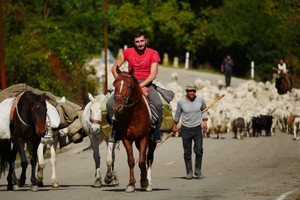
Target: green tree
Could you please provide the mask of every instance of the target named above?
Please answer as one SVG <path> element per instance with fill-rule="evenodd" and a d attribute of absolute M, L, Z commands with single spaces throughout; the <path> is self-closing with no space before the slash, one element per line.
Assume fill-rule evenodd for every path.
<path fill-rule="evenodd" d="M 98 86 L 95 80 L 90 81 L 84 65 L 87 59 L 100 54 L 104 46 L 104 36 L 103 31 L 104 23 L 108 23 L 108 48 L 115 53 L 126 44 L 131 46 L 131 33 L 136 29 L 144 30 L 148 35 L 150 42 L 150 47 L 157 49 L 161 56 L 167 52 L 171 60 L 175 56 L 179 57 L 181 62 L 184 62 L 186 50 L 190 52 L 192 67 L 198 68 L 204 62 L 218 70 L 223 57 L 228 53 L 232 55 L 237 66 L 235 74 L 242 77 L 249 75 L 250 61 L 255 60 L 257 80 L 269 80 L 273 73 L 272 67 L 276 65 L 280 57 L 284 57 L 294 75 L 300 74 L 299 64 L 300 54 L 299 48 L 300 40 L 300 14 L 299 0 L 264 0 L 260 1 L 244 0 L 223 0 L 209 1 L 169 0 L 165 1 L 157 0 L 107 0 L 107 15 L 104 17 L 103 1 L 93 0 L 82 1 L 78 0 L 67 1 L 55 0 L 14 0 L 12 1 L 3 1 L 3 11 L 6 58 L 6 65 L 8 85 L 23 82 L 35 87 L 52 92 L 57 95 L 66 96 L 75 101 L 82 101 L 88 92 L 94 92 Z"/>
<path fill-rule="evenodd" d="M 192 10 L 189 2 L 172 0 L 162 1 L 136 0 L 138 1 L 118 1 L 118 3 L 111 4 L 109 8 L 109 38 L 111 42 L 110 45 L 114 48 L 119 48 L 126 44 L 131 45 L 131 33 L 135 30 L 140 29 L 146 31 L 150 40 L 150 46 L 158 50 L 161 55 L 164 53 L 168 53 L 172 56 L 170 57 L 177 56 L 184 58 L 186 50 L 195 53 L 199 47 L 203 42 L 204 37 L 203 32 L 204 24 L 202 20 L 197 18 L 193 10 Z M 117 49 L 113 49 L 115 53 Z"/>
<path fill-rule="evenodd" d="M 86 88 L 87 75 L 84 70 L 83 65 L 90 56 L 101 52 L 103 40 L 102 25 L 99 19 L 103 17 L 103 12 L 94 1 L 62 1 L 54 0 L 50 1 L 37 1 L 35 2 L 21 1 L 7 2 L 4 6 L 6 11 L 4 15 L 5 19 L 5 27 L 6 61 L 9 85 L 21 82 L 24 82 L 34 87 L 50 91 L 58 95 L 67 95 L 76 101 L 80 101 L 79 97 L 83 96 L 82 93 L 86 93 L 89 88 Z"/>
<path fill-rule="evenodd" d="M 287 20 L 289 13 L 294 9 L 289 1 L 280 1 L 264 0 L 260 1 L 238 0 L 231 0 L 229 1 L 225 1 L 223 6 L 214 10 L 206 28 L 208 32 L 209 36 L 213 40 L 217 40 L 223 49 L 232 50 L 228 52 L 238 59 L 240 52 L 245 52 L 245 59 L 241 61 L 241 71 L 246 72 L 250 70 L 249 65 L 250 61 L 254 60 L 257 65 L 256 70 L 259 80 L 270 80 L 273 73 L 272 68 L 278 61 L 280 57 L 288 57 L 296 45 L 292 43 L 291 37 L 295 39 L 298 31 L 292 31 L 287 27 L 296 25 L 293 23 L 289 23 Z"/>

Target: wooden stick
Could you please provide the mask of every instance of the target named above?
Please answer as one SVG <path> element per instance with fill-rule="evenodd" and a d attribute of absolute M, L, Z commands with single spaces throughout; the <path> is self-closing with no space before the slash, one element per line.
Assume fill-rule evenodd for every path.
<path fill-rule="evenodd" d="M 220 96 L 219 96 L 210 104 L 203 110 L 200 112 L 202 113 L 206 112 L 208 110 L 216 104 L 216 102 L 217 102 L 226 95 L 224 94 Z M 179 127 L 176 131 L 176 132 L 171 131 L 166 137 L 165 139 L 160 142 L 157 146 L 158 147 L 168 139 L 181 129 L 181 127 Z"/>
<path fill-rule="evenodd" d="M 203 113 L 207 111 L 209 109 L 214 106 L 216 102 L 217 102 L 226 95 L 224 94 L 220 96 L 219 96 L 210 104 L 203 110 L 201 112 Z"/>

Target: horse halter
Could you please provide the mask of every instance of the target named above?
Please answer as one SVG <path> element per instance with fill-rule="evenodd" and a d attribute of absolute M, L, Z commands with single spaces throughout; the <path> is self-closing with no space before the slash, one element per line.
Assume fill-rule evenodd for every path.
<path fill-rule="evenodd" d="M 102 121 L 100 120 L 92 119 L 90 116 L 89 121 L 93 124 L 97 124 L 101 125 Z"/>
<path fill-rule="evenodd" d="M 130 94 L 127 96 L 119 95 L 121 94 L 117 95 L 115 93 L 115 97 L 118 97 L 124 99 L 125 101 L 124 107 L 127 108 L 125 107 L 130 107 L 134 105 L 139 101 L 137 99 L 135 102 L 128 104 L 128 102 L 130 98 L 133 91 L 134 86 L 132 85 L 134 84 L 133 81 L 133 77 L 131 75 L 124 73 L 120 73 L 119 76 L 122 76 L 131 78 L 131 83 L 132 83 L 129 87 L 131 90 Z M 121 88 L 120 92 L 122 90 L 123 86 L 123 84 Z M 124 81 L 125 80 L 122 80 L 122 85 Z"/>
<path fill-rule="evenodd" d="M 18 102 L 16 105 L 16 112 L 18 117 L 22 124 L 28 127 L 31 127 L 31 125 L 27 124 L 22 118 L 19 113 L 18 108 Z"/>

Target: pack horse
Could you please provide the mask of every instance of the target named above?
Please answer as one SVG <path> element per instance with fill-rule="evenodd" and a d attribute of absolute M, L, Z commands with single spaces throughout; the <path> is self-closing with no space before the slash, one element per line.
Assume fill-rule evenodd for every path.
<path fill-rule="evenodd" d="M 41 139 L 45 134 L 47 129 L 46 122 L 47 109 L 46 104 L 46 95 L 44 94 L 38 95 L 30 91 L 24 91 L 16 97 L 11 107 L 12 111 L 11 119 L 10 128 L 11 137 L 0 141 L 1 157 L 0 169 L 2 175 L 6 170 L 8 164 L 9 170 L 7 178 L 8 184 L 6 189 L 11 190 L 18 189 L 18 185 L 22 186 L 25 184 L 26 176 L 27 160 L 25 152 L 25 142 L 30 152 L 31 170 L 31 190 L 37 192 L 38 188 L 35 175 L 36 171 L 37 159 L 37 150 L 40 143 Z M 15 173 L 15 165 L 16 155 L 18 151 L 21 159 L 21 164 L 22 170 L 19 182 L 17 185 L 17 179 Z"/>

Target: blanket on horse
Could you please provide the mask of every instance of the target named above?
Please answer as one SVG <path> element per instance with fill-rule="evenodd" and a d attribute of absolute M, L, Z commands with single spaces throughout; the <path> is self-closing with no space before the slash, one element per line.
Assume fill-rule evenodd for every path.
<path fill-rule="evenodd" d="M 58 100 L 62 99 L 58 97 L 49 92 L 40 90 L 27 85 L 28 84 L 23 83 L 19 84 L 13 85 L 5 89 L 0 92 L 0 102 L 1 102 L 8 98 L 15 97 L 19 94 L 26 90 L 31 91 L 36 94 L 40 94 L 45 93 L 47 97 L 47 101 L 53 105 L 58 111 L 61 119 L 61 123 L 59 127 L 61 129 L 67 127 L 68 127 L 70 135 L 74 135 L 79 132 L 82 128 L 81 121 L 80 123 L 80 118 L 82 111 L 82 107 L 74 103 L 67 100 L 65 102 L 61 102 Z"/>

